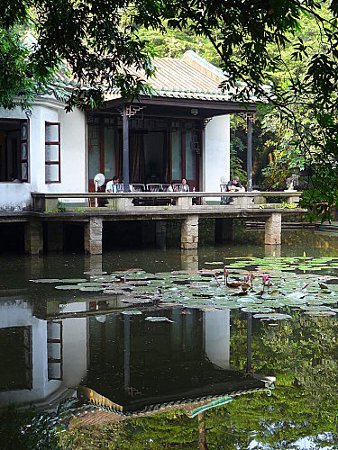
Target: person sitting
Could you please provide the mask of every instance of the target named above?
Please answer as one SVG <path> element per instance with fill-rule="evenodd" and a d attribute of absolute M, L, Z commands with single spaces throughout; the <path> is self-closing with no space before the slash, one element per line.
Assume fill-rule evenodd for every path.
<path fill-rule="evenodd" d="M 234 176 L 232 180 L 227 183 L 227 187 L 226 187 L 228 192 L 244 192 L 245 190 L 245 189 L 241 184 L 240 180 L 238 176 Z"/>
<path fill-rule="evenodd" d="M 113 179 L 106 184 L 106 190 L 104 190 L 108 193 L 116 193 L 120 191 L 119 181 L 120 183 L 120 181 L 118 176 L 114 176 Z"/>
<path fill-rule="evenodd" d="M 243 192 L 246 190 L 245 189 L 242 185 L 238 176 L 234 176 L 233 179 L 228 182 L 225 187 L 226 188 L 226 192 Z M 230 197 L 222 197 L 221 200 L 221 204 L 229 205 L 234 200 Z"/>
<path fill-rule="evenodd" d="M 186 179 L 184 178 L 183 177 L 180 184 L 175 184 L 174 187 L 174 191 L 177 192 L 189 192 L 190 190 L 189 186 Z"/>

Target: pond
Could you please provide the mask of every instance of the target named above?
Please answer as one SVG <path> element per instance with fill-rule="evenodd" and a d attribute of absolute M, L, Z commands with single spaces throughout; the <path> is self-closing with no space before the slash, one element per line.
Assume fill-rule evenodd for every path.
<path fill-rule="evenodd" d="M 283 233 L 285 242 L 280 249 L 254 244 L 260 233 L 247 232 L 239 242 L 224 246 L 203 247 L 197 252 L 182 253 L 176 250 L 142 250 L 111 252 L 98 257 L 70 254 L 45 256 L 37 258 L 1 254 L 0 297 L 0 367 L 1 449 L 39 448 L 114 449 L 206 448 L 213 449 L 338 449 L 337 407 L 338 357 L 338 237 L 332 234 L 295 230 Z"/>

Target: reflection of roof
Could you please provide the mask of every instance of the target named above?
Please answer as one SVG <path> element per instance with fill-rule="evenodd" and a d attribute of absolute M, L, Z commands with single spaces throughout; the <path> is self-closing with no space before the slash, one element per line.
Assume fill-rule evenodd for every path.
<path fill-rule="evenodd" d="M 275 377 L 261 377 L 257 376 L 247 376 L 246 380 L 242 380 L 236 383 L 219 383 L 186 392 L 179 392 L 175 395 L 163 395 L 159 396 L 155 395 L 151 397 L 132 400 L 124 405 L 117 403 L 92 389 L 84 386 L 78 387 L 78 397 L 84 402 L 88 402 L 96 406 L 105 408 L 110 411 L 123 415 L 135 415 L 167 410 L 182 407 L 190 411 L 198 406 L 204 405 L 211 401 L 228 395 L 234 397 L 272 389 L 274 386 Z"/>

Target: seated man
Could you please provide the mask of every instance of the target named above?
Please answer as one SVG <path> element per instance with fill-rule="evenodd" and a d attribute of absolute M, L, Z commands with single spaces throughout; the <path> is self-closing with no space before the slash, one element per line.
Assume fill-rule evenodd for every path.
<path fill-rule="evenodd" d="M 226 185 L 226 192 L 244 192 L 245 190 L 246 189 L 242 186 L 238 176 L 234 176 L 232 180 L 229 181 Z M 221 204 L 223 204 L 228 205 L 228 204 L 232 203 L 233 199 L 229 197 L 222 197 L 221 200 Z"/>
<path fill-rule="evenodd" d="M 229 181 L 227 184 L 227 191 L 230 192 L 245 192 L 245 189 L 241 184 L 240 180 L 238 176 L 234 176 L 232 181 Z"/>
<path fill-rule="evenodd" d="M 104 190 L 108 193 L 116 193 L 120 191 L 119 182 L 119 177 L 115 176 L 114 175 L 113 179 L 106 184 L 106 190 Z"/>

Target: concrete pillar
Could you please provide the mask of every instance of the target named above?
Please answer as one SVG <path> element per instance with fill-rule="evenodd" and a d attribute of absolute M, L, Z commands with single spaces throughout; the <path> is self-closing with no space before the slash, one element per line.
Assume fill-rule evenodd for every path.
<path fill-rule="evenodd" d="M 198 215 L 191 215 L 186 217 L 183 222 L 181 228 L 181 248 L 185 250 L 194 249 L 198 248 Z"/>
<path fill-rule="evenodd" d="M 97 254 L 102 254 L 102 235 L 103 223 L 101 218 L 95 217 L 91 217 L 88 223 L 85 224 L 84 237 L 84 243 L 85 253 L 94 255 Z"/>
<path fill-rule="evenodd" d="M 266 220 L 265 225 L 265 245 L 280 245 L 281 243 L 281 213 L 272 213 L 270 217 Z"/>
<path fill-rule="evenodd" d="M 233 219 L 216 219 L 215 222 L 215 242 L 218 243 L 222 243 L 228 241 L 233 241 L 234 237 L 234 234 Z"/>
<path fill-rule="evenodd" d="M 166 247 L 166 222 L 164 221 L 157 221 L 156 224 L 156 247 L 161 249 L 165 249 Z"/>
<path fill-rule="evenodd" d="M 183 270 L 196 271 L 198 270 L 198 253 L 197 249 L 192 249 L 190 250 L 182 250 L 181 253 L 181 269 Z"/>
<path fill-rule="evenodd" d="M 103 270 L 103 261 L 102 254 L 96 254 L 92 255 L 87 255 L 84 260 L 84 267 L 86 274 L 93 275 L 102 274 Z"/>
<path fill-rule="evenodd" d="M 280 257 L 281 255 L 281 245 L 265 245 L 265 256 L 268 257 Z"/>
<path fill-rule="evenodd" d="M 40 254 L 43 250 L 43 229 L 42 222 L 38 220 L 31 220 L 26 223 L 25 228 L 25 252 L 32 255 L 36 255 Z"/>
<path fill-rule="evenodd" d="M 47 237 L 48 241 L 47 244 L 48 252 L 61 252 L 63 249 L 63 222 L 49 222 L 47 226 Z"/>

